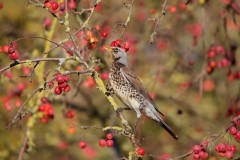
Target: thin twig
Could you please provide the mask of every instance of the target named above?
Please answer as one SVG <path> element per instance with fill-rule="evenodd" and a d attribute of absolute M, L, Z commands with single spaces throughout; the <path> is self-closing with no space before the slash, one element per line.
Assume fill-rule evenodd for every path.
<path fill-rule="evenodd" d="M 158 30 L 161 17 L 165 15 L 166 14 L 165 7 L 166 9 L 167 0 L 164 0 L 164 3 L 163 3 L 161 12 L 159 16 L 159 17 L 153 19 L 149 19 L 149 21 L 156 21 L 156 23 L 154 27 L 154 29 L 150 37 L 150 43 L 154 43 L 153 42 Z"/>

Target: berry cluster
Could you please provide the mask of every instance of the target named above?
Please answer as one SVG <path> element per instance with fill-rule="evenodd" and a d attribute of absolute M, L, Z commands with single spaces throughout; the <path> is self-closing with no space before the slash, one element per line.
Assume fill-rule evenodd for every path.
<path fill-rule="evenodd" d="M 126 53 L 129 49 L 129 47 L 130 47 L 128 42 L 124 42 L 121 46 L 122 41 L 119 39 L 116 40 L 111 42 L 111 46 L 114 47 L 119 47 L 122 48 Z"/>
<path fill-rule="evenodd" d="M 68 92 L 72 89 L 70 87 L 67 83 L 69 82 L 70 78 L 68 75 L 63 75 L 59 73 L 57 73 L 56 76 L 56 81 L 58 82 L 58 86 L 56 86 L 54 90 L 55 94 L 59 95 L 63 92 L 67 93 Z"/>
<path fill-rule="evenodd" d="M 229 133 L 234 136 L 235 140 L 238 142 L 240 142 L 240 130 L 235 126 L 233 126 L 229 128 Z"/>
<path fill-rule="evenodd" d="M 112 140 L 113 138 L 113 134 L 112 133 L 108 133 L 106 136 L 106 140 L 104 139 L 100 139 L 98 144 L 99 144 L 100 147 L 106 147 L 104 146 L 112 147 L 114 145 L 114 141 Z"/>
<path fill-rule="evenodd" d="M 111 147 L 115 144 L 114 143 L 112 139 L 113 139 L 113 134 L 109 133 L 106 135 L 106 140 L 104 139 L 100 139 L 98 143 L 100 147 L 105 147 L 106 146 Z M 79 144 L 79 148 L 81 149 L 85 149 L 87 147 L 87 143 L 84 141 L 80 141 Z"/>
<path fill-rule="evenodd" d="M 216 153 L 217 151 L 219 155 L 219 156 L 228 158 L 232 158 L 234 155 L 235 152 L 236 154 L 237 149 L 235 145 L 226 144 L 222 143 L 219 143 L 219 144 L 215 146 Z"/>
<path fill-rule="evenodd" d="M 214 70 L 218 68 L 225 68 L 233 66 L 236 63 L 235 60 L 234 54 L 230 52 L 228 52 L 220 45 L 216 45 L 218 46 L 211 46 L 209 50 L 207 55 L 208 61 L 208 65 L 206 70 L 208 74 L 214 73 L 213 72 Z M 236 75 L 233 76 L 236 78 L 240 78 L 240 75 L 237 71 Z"/>
<path fill-rule="evenodd" d="M 42 97 L 41 99 L 41 103 L 43 103 L 39 105 L 38 110 L 38 111 L 43 113 L 43 118 L 42 116 L 41 121 L 42 123 L 46 123 L 50 120 L 48 119 L 53 119 L 54 117 L 54 111 L 52 106 L 51 103 L 49 103 L 48 99 L 46 97 Z"/>
<path fill-rule="evenodd" d="M 193 150 L 193 156 L 194 160 L 206 159 L 208 158 L 208 154 L 206 150 L 206 148 L 208 145 L 208 141 L 204 140 L 205 141 L 202 141 L 200 145 L 194 145 Z"/>
<path fill-rule="evenodd" d="M 1 49 L 4 53 L 8 54 L 9 58 L 12 60 L 17 60 L 19 58 L 19 54 L 17 50 L 16 49 L 16 44 L 11 43 L 9 44 L 2 47 L 4 48 L 0 47 L 1 48 L 0 51 Z"/>

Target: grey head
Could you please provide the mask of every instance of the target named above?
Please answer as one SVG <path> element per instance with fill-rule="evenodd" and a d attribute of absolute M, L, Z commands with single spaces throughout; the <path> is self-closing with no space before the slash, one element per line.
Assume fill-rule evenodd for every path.
<path fill-rule="evenodd" d="M 126 66 L 128 66 L 127 61 L 127 55 L 125 51 L 121 48 L 117 47 L 112 47 L 109 46 L 105 47 L 106 50 L 110 52 L 115 63 L 116 62 L 120 63 Z"/>

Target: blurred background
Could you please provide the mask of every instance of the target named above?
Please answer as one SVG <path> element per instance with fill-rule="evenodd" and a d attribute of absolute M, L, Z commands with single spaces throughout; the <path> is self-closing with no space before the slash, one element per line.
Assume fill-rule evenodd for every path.
<path fill-rule="evenodd" d="M 158 32 L 150 44 L 156 21 L 148 21 L 161 15 L 163 0 L 158 1 L 152 0 L 135 0 L 129 24 L 125 31 L 125 36 L 121 40 L 122 27 L 115 24 L 126 22 L 130 10 L 124 6 L 122 1 L 103 0 L 95 9 L 88 26 L 94 28 L 94 35 L 96 39 L 96 44 L 85 55 L 98 58 L 102 61 L 96 69 L 106 84 L 108 80 L 108 72 L 111 61 L 107 53 L 103 51 L 102 46 L 118 39 L 129 48 L 128 55 L 129 66 L 139 77 L 160 110 L 165 116 L 165 120 L 180 138 L 176 142 L 168 133 L 154 122 L 144 117 L 140 120 L 136 133 L 141 147 L 145 149 L 146 153 L 143 159 L 164 159 L 176 157 L 191 151 L 193 146 L 214 135 L 221 132 L 229 126 L 233 117 L 240 113 L 239 91 L 240 87 L 239 79 L 240 75 L 239 63 L 240 53 L 240 2 L 236 0 L 220 0 L 216 1 L 200 0 L 192 0 L 185 6 L 186 0 L 168 0 L 165 8 L 166 14 L 160 18 Z M 9 130 L 6 127 L 21 105 L 40 84 L 38 75 L 42 76 L 48 72 L 51 76 L 55 74 L 58 64 L 54 62 L 47 62 L 43 73 L 33 73 L 30 79 L 23 76 L 30 74 L 34 65 L 30 64 L 19 65 L 1 73 L 0 90 L 0 159 L 9 160 L 16 160 L 26 136 L 29 138 L 23 160 L 74 160 L 78 159 L 101 160 L 121 159 L 134 149 L 128 138 L 118 135 L 114 135 L 114 146 L 101 148 L 98 144 L 99 140 L 106 137 L 107 132 L 96 129 L 81 129 L 81 126 L 94 126 L 98 127 L 115 126 L 122 126 L 115 112 L 106 98 L 96 87 L 94 80 L 91 76 L 82 76 L 72 75 L 69 84 L 71 88 L 70 93 L 59 95 L 54 94 L 54 89 L 49 89 L 41 93 L 48 101 L 54 112 L 53 117 L 47 118 L 35 111 L 42 105 L 40 100 L 42 96 L 36 95 L 27 105 L 27 110 L 37 115 L 33 122 L 29 123 L 30 115 L 18 122 Z M 0 46 L 3 46 L 16 39 L 29 36 L 47 37 L 52 32 L 51 40 L 58 43 L 68 38 L 64 26 L 58 23 L 54 24 L 54 17 L 45 9 L 28 4 L 28 0 L 0 0 Z M 35 59 L 42 56 L 46 42 L 42 39 L 26 39 L 16 42 L 20 60 Z M 214 151 L 214 146 L 220 142 L 234 144 L 239 148 L 239 144 L 232 135 L 227 134 L 217 140 L 208 147 L 209 159 L 213 160 L 219 159 L 219 155 Z M 83 8 L 89 8 L 96 3 L 92 0 L 70 0 L 67 5 L 74 10 L 79 11 Z M 89 12 L 76 17 L 71 10 L 69 22 L 72 33 L 89 16 Z M 63 65 L 63 70 L 83 70 L 82 66 L 71 61 Z M 65 57 L 70 55 L 64 50 L 59 48 L 50 52 L 49 57 Z M 124 115 L 132 127 L 136 121 L 136 114 L 132 111 L 125 111 Z M 0 52 L 0 69 L 11 63 L 6 53 Z M 83 151 L 78 146 L 79 141 L 85 141 L 88 145 Z M 55 12 L 59 17 L 64 18 L 64 13 Z M 125 107 L 116 97 L 117 105 Z M 235 158 L 239 158 L 239 151 L 235 154 Z M 83 44 L 79 41 L 78 45 L 82 48 Z M 127 5 L 132 1 L 126 0 Z M 72 45 L 66 41 L 65 45 Z M 51 25 L 55 25 L 53 30 Z M 188 159 L 193 159 L 191 155 Z"/>

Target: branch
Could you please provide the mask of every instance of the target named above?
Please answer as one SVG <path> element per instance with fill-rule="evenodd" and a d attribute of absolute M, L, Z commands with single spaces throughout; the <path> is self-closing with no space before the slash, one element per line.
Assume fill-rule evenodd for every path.
<path fill-rule="evenodd" d="M 56 79 L 56 76 L 52 77 L 51 79 L 46 81 L 43 86 L 40 87 L 34 90 L 31 94 L 25 101 L 18 110 L 16 114 L 13 118 L 9 124 L 7 128 L 9 129 L 14 124 L 18 121 L 25 117 L 27 113 L 23 111 L 26 105 L 32 98 L 37 92 L 42 92 L 40 91 L 45 90 L 45 87 L 47 83 L 51 82 Z M 68 71 L 62 74 L 65 75 L 76 74 L 80 75 L 81 74 L 91 73 L 94 71 L 90 70 L 86 70 L 84 71 L 80 71 L 82 72 L 76 71 Z"/>
<path fill-rule="evenodd" d="M 164 0 L 164 3 L 163 3 L 161 12 L 159 16 L 159 17 L 153 19 L 149 19 L 149 21 L 156 21 L 156 23 L 153 31 L 150 37 L 150 43 L 152 44 L 156 35 L 158 30 L 161 17 L 165 15 L 166 13 L 165 9 L 166 7 L 167 0 Z"/>

